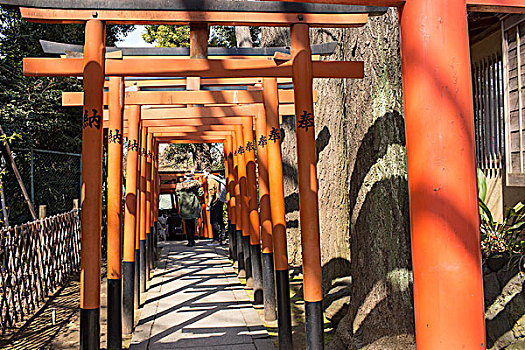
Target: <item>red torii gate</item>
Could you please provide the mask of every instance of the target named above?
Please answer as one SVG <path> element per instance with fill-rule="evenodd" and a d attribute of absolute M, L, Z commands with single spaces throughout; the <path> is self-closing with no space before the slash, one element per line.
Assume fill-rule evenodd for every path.
<path fill-rule="evenodd" d="M 405 110 L 414 278 L 414 288 L 417 347 L 430 349 L 485 348 L 483 301 L 475 168 L 472 98 L 466 15 L 468 6 L 479 11 L 525 12 L 525 2 L 518 0 L 410 0 L 405 1 L 371 0 L 320 0 L 315 2 L 396 6 L 401 8 L 400 22 Z M 83 17 L 76 21 L 88 20 L 85 32 L 98 40 L 86 46 L 85 60 L 86 98 L 85 108 L 101 110 L 101 95 L 89 90 L 93 78 L 103 76 L 103 45 L 97 46 L 102 40 L 104 18 L 95 19 Z M 308 24 L 293 24 L 292 39 L 295 51 L 294 63 L 302 68 L 301 76 L 294 70 L 294 83 L 302 98 L 295 101 L 299 109 L 311 113 L 311 72 L 311 61 L 305 58 Z M 299 159 L 300 188 L 311 187 L 300 194 L 301 207 L 314 197 L 316 204 L 315 185 L 315 154 Z M 306 135 L 298 133 L 300 144 L 306 144 L 312 139 L 302 140 Z M 311 232 L 301 220 L 303 233 Z M 309 261 L 305 261 L 305 272 L 311 266 Z M 101 165 L 94 164 L 93 176 Z M 305 224 L 310 224 L 309 217 L 304 217 Z M 96 78 L 94 86 L 102 86 Z M 85 246 L 88 252 L 96 247 Z M 100 215 L 90 212 L 96 219 Z"/>

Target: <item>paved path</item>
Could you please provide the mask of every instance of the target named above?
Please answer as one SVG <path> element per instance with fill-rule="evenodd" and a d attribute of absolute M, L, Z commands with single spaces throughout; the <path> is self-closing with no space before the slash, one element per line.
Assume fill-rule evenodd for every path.
<path fill-rule="evenodd" d="M 225 249 L 209 246 L 202 242 L 191 248 L 186 247 L 182 242 L 164 242 L 162 253 L 155 276 L 151 281 L 139 322 L 133 335 L 130 349 L 135 350 L 178 349 L 249 350 L 253 349 L 260 350 L 275 349 L 257 313 L 253 308 L 231 265 L 225 255 Z"/>

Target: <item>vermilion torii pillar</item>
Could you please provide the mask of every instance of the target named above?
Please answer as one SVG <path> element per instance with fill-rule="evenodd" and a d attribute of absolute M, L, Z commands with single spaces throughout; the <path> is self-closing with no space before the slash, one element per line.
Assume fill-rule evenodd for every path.
<path fill-rule="evenodd" d="M 269 193 L 268 143 L 267 128 L 267 120 L 266 111 L 261 111 L 256 120 L 256 137 L 255 141 L 257 149 L 258 179 L 258 188 L 260 208 L 260 223 L 262 243 L 262 261 L 264 309 L 264 317 L 266 321 L 275 321 L 277 316 L 276 313 L 276 305 L 274 269 L 273 254 L 272 230 L 271 211 Z"/>
<path fill-rule="evenodd" d="M 139 265 L 138 263 L 139 273 L 138 277 L 139 283 L 139 289 L 140 293 L 139 304 L 141 303 L 142 295 L 146 290 L 146 229 L 147 225 L 146 204 L 146 199 L 147 195 L 146 190 L 146 180 L 147 169 L 146 165 L 147 161 L 147 128 L 143 127 L 141 129 L 141 139 L 140 175 L 139 177 L 140 181 L 140 201 L 139 205 L 140 211 L 140 220 L 139 257 Z"/>
<path fill-rule="evenodd" d="M 412 245 L 416 342 L 418 349 L 486 349 L 485 335 L 484 312 L 476 170 L 473 107 L 466 5 L 465 0 L 419 0 L 406 2 L 400 16 L 403 82 L 405 106 L 405 123 L 407 139 L 407 155 Z"/>
<path fill-rule="evenodd" d="M 124 79 L 119 77 L 111 77 L 109 89 L 110 93 L 109 110 L 108 153 L 108 176 L 107 230 L 107 303 L 108 311 L 107 315 L 108 329 L 107 345 L 108 349 L 122 349 L 122 328 L 121 303 L 122 285 L 121 279 L 122 273 L 121 269 L 122 223 L 122 158 L 124 107 Z"/>
<path fill-rule="evenodd" d="M 135 239 L 135 261 L 134 296 L 134 309 L 138 310 L 141 304 L 140 295 L 140 241 L 141 233 L 142 209 L 141 205 L 142 201 L 142 192 L 141 188 L 142 184 L 141 174 L 142 160 L 142 152 L 144 141 L 143 137 L 142 124 L 139 118 L 138 141 L 138 147 L 137 174 L 137 199 Z M 140 107 L 139 109 L 139 116 L 140 118 Z"/>
<path fill-rule="evenodd" d="M 276 79 L 266 78 L 263 83 L 266 114 L 267 121 L 268 151 L 269 177 L 269 188 L 271 208 L 273 252 L 277 297 L 279 344 L 281 349 L 289 349 L 293 348 L 292 341 L 291 315 L 290 306 L 289 277 L 286 231 L 285 208 L 282 165 L 280 127 L 279 122 L 278 107 L 279 103 L 278 94 L 278 88 Z"/>
<path fill-rule="evenodd" d="M 226 187 L 227 192 L 226 197 L 227 210 L 228 224 L 227 229 L 229 240 L 229 256 L 235 266 L 236 259 L 235 248 L 235 242 L 234 235 L 232 235 L 232 225 L 235 225 L 235 220 L 232 208 L 234 204 L 232 201 L 231 190 L 231 186 L 233 179 L 232 148 L 232 137 L 227 137 L 225 141 L 223 146 L 224 152 L 224 160 Z M 230 158 L 230 154 L 232 155 Z"/>
<path fill-rule="evenodd" d="M 322 290 L 322 279 L 319 226 L 316 164 L 317 160 L 315 142 L 315 136 L 312 88 L 312 66 L 308 25 L 302 24 L 294 24 L 291 28 L 292 51 L 293 61 L 293 81 L 295 92 L 295 122 L 297 138 L 298 172 L 300 216 L 304 287 L 304 292 L 306 323 L 306 349 L 322 349 L 324 345 L 323 313 L 322 304 L 323 297 Z"/>
<path fill-rule="evenodd" d="M 151 201 L 152 197 L 151 184 L 152 161 L 151 163 L 153 144 L 153 136 L 146 131 L 146 161 L 145 174 L 144 174 L 146 181 L 145 186 L 146 184 L 145 192 L 146 190 L 145 209 L 145 228 L 146 232 L 145 241 L 145 246 L 144 250 L 145 262 L 143 266 L 145 269 L 144 274 L 145 278 L 144 285 L 144 290 L 146 290 L 146 282 L 150 280 L 150 270 L 151 248 L 150 244 L 151 238 Z"/>
<path fill-rule="evenodd" d="M 81 228 L 82 232 L 81 245 L 80 308 L 80 320 L 81 326 L 80 349 L 99 349 L 100 345 L 100 298 L 101 234 L 101 198 L 102 178 L 102 142 L 103 136 L 102 121 L 105 53 L 105 24 L 98 20 L 91 20 L 86 23 L 85 34 L 85 44 L 83 66 L 83 77 L 85 96 L 83 114 L 83 133 L 82 152 L 83 156 L 82 169 L 82 195 Z"/>
<path fill-rule="evenodd" d="M 126 169 L 125 215 L 124 228 L 123 261 L 122 265 L 123 279 L 123 305 L 122 320 L 123 332 L 127 334 L 132 332 L 134 321 L 135 260 L 135 237 L 137 228 L 136 224 L 137 206 L 137 181 L 139 138 L 140 105 L 129 106 L 127 154 Z"/>

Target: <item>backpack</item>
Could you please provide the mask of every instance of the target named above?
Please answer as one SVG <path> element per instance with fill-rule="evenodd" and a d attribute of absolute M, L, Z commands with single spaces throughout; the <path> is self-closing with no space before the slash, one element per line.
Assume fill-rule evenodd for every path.
<path fill-rule="evenodd" d="M 198 196 L 202 195 L 202 190 L 198 181 L 193 180 L 177 184 L 177 199 L 179 203 L 180 216 L 184 219 L 195 219 L 199 217 L 201 212 L 201 202 Z"/>
<path fill-rule="evenodd" d="M 219 200 L 225 204 L 227 195 L 226 197 L 227 192 L 226 187 L 226 181 L 222 176 L 218 176 L 211 174 L 208 176 L 210 177 L 219 183 L 220 194 L 219 195 Z"/>

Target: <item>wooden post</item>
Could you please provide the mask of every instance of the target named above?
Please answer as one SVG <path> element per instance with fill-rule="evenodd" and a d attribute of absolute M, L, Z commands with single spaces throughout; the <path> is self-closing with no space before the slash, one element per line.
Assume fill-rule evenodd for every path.
<path fill-rule="evenodd" d="M 142 180 L 141 175 L 142 173 L 141 168 L 142 164 L 143 136 L 142 127 L 139 119 L 138 141 L 137 164 L 137 170 L 136 168 L 137 176 L 136 216 L 135 243 L 135 260 L 134 293 L 134 309 L 137 310 L 140 305 L 140 264 L 141 266 L 140 257 L 140 242 L 142 231 L 142 215 L 143 215 L 141 203 L 142 203 Z M 141 115 L 141 111 L 139 111 L 140 117 Z"/>
<path fill-rule="evenodd" d="M 154 143 L 154 152 L 152 160 L 153 170 L 152 168 L 153 194 L 152 217 L 153 218 L 152 245 L 152 251 L 151 270 L 155 269 L 154 268 L 154 262 L 157 256 L 157 248 L 158 238 L 157 225 L 159 214 L 159 201 L 160 185 L 160 181 L 158 171 L 159 144 L 156 140 Z"/>
<path fill-rule="evenodd" d="M 269 187 L 268 158 L 268 139 L 266 133 L 267 129 L 266 114 L 263 109 L 256 117 L 256 134 L 257 154 L 259 186 L 260 220 L 261 225 L 262 247 L 262 266 L 264 295 L 264 316 L 266 321 L 276 321 L 276 309 L 274 269 L 271 213 Z"/>
<path fill-rule="evenodd" d="M 123 332 L 127 334 L 131 333 L 133 329 L 134 317 L 134 301 L 135 279 L 135 243 L 137 211 L 137 168 L 138 162 L 140 106 L 129 106 L 128 135 L 126 173 L 125 211 L 124 232 L 124 246 L 122 271 L 123 273 Z"/>
<path fill-rule="evenodd" d="M 108 177 L 107 232 L 107 304 L 108 310 L 107 314 L 108 332 L 107 343 L 108 349 L 122 349 L 122 323 L 121 296 L 122 292 L 121 269 L 121 246 L 122 210 L 122 156 L 124 97 L 124 79 L 119 77 L 110 77 L 109 95 L 110 99 L 108 104 L 109 114 L 108 147 Z"/>
<path fill-rule="evenodd" d="M 250 232 L 249 209 L 249 205 L 247 189 L 248 186 L 246 172 L 247 174 L 245 150 L 245 136 L 247 125 L 243 125 L 238 128 L 240 129 L 237 136 L 237 140 L 239 145 L 237 150 L 239 165 L 240 200 L 241 208 L 242 245 L 246 283 L 247 288 L 253 288 L 252 267 L 250 253 Z"/>
<path fill-rule="evenodd" d="M 229 223 L 228 229 L 229 235 L 229 239 L 231 243 L 232 259 L 234 267 L 238 267 L 237 262 L 237 250 L 236 227 L 235 189 L 234 188 L 235 185 L 234 180 L 234 161 L 233 150 L 234 146 L 233 141 L 233 136 L 227 137 L 226 150 L 225 155 L 226 165 L 228 169 L 227 186 L 228 219 Z"/>
<path fill-rule="evenodd" d="M 303 265 L 303 277 L 306 324 L 306 349 L 322 349 L 324 345 L 322 297 L 322 273 L 321 264 L 319 226 L 316 163 L 317 162 L 315 136 L 312 87 L 312 64 L 308 25 L 302 24 L 294 24 L 291 28 L 293 66 L 292 70 L 295 102 L 295 121 L 297 140 L 299 196 L 300 206 L 300 218 Z"/>
<path fill-rule="evenodd" d="M 281 144 L 280 130 L 278 109 L 279 107 L 277 78 L 265 78 L 263 82 L 264 92 L 264 100 L 267 122 L 266 133 L 268 140 L 268 156 L 269 188 L 271 211 L 272 226 L 273 252 L 276 282 L 278 319 L 279 345 L 280 349 L 293 349 L 292 340 L 291 313 L 289 285 L 289 277 L 287 247 L 285 210 L 283 176 L 282 167 Z"/>
<path fill-rule="evenodd" d="M 146 290 L 146 248 L 147 226 L 148 226 L 146 210 L 146 199 L 147 195 L 146 191 L 147 157 L 147 128 L 142 126 L 141 133 L 141 155 L 140 178 L 140 238 L 139 247 L 140 263 L 139 268 L 140 278 L 140 294 L 144 293 Z"/>
<path fill-rule="evenodd" d="M 100 349 L 100 315 L 101 241 L 101 193 L 102 183 L 103 101 L 105 54 L 105 24 L 98 20 L 90 20 L 85 25 L 84 70 L 83 74 L 84 92 L 82 159 L 82 178 L 81 245 L 80 308 L 80 349 Z"/>
<path fill-rule="evenodd" d="M 226 198 L 227 224 L 226 232 L 228 232 L 228 238 L 229 236 L 228 245 L 229 255 L 230 259 L 234 260 L 233 257 L 233 248 L 232 246 L 233 242 L 229 233 L 230 228 L 231 224 L 230 204 L 229 202 L 230 196 L 228 192 L 229 187 L 228 180 L 229 172 L 230 170 L 228 164 L 229 164 L 228 159 L 229 161 L 228 155 L 231 149 L 231 140 L 228 138 L 226 138 L 223 144 L 224 164 L 225 174 L 224 176 L 226 184 Z"/>
<path fill-rule="evenodd" d="M 47 215 L 47 205 L 40 205 L 39 208 L 39 214 L 38 218 L 41 219 L 45 218 Z"/>
<path fill-rule="evenodd" d="M 256 144 L 254 140 L 253 125 L 253 118 L 246 118 L 246 128 L 244 128 L 245 153 L 246 161 L 247 191 L 248 199 L 249 223 L 250 245 L 250 260 L 252 267 L 254 303 L 258 304 L 263 304 L 263 288 L 261 258 L 261 247 L 260 238 L 257 185 L 255 157 L 255 152 Z"/>
<path fill-rule="evenodd" d="M 407 153 L 413 272 L 416 343 L 417 349 L 486 349 L 483 298 L 475 151 L 473 106 L 466 4 L 465 0 L 419 0 L 407 1 L 400 15 L 403 80 L 405 103 L 405 123 L 407 139 Z"/>
<path fill-rule="evenodd" d="M 150 281 L 151 253 L 152 211 L 152 183 L 151 179 L 152 173 L 152 158 L 153 136 L 151 133 L 147 132 L 146 141 L 146 165 L 145 169 L 146 187 L 145 197 L 146 195 L 145 221 L 146 225 L 145 250 L 145 273 L 146 281 Z"/>
<path fill-rule="evenodd" d="M 235 131 L 233 139 L 234 147 L 234 181 L 235 185 L 234 189 L 235 193 L 236 225 L 237 258 L 238 264 L 238 278 L 246 278 L 246 276 L 243 243 L 243 230 L 242 207 L 240 176 L 240 156 L 238 153 L 238 149 L 242 143 L 240 139 L 242 136 L 242 126 L 239 125 L 235 127 Z"/>

